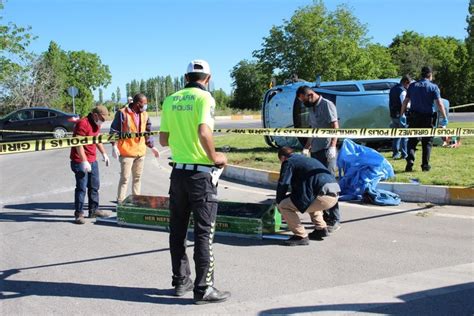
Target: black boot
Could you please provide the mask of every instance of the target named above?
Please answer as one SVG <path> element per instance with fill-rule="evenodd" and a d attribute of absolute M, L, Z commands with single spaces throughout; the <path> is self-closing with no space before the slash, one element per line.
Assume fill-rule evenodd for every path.
<path fill-rule="evenodd" d="M 206 290 L 203 294 L 194 292 L 194 303 L 196 304 L 200 304 L 217 303 L 226 301 L 231 295 L 230 292 L 224 291 L 220 291 L 215 288 L 210 286 Z"/>

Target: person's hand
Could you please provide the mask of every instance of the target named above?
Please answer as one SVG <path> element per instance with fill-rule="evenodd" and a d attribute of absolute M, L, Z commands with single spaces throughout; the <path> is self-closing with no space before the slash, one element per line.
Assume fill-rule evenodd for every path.
<path fill-rule="evenodd" d="M 159 158 L 160 155 L 158 149 L 156 147 L 152 147 L 151 149 L 155 158 Z"/>
<path fill-rule="evenodd" d="M 302 150 L 302 154 L 307 157 L 310 157 L 310 150 L 307 148 L 305 148 Z"/>
<path fill-rule="evenodd" d="M 108 167 L 110 162 L 110 160 L 107 154 L 105 153 L 102 154 L 102 159 L 105 163 L 106 167 Z"/>
<path fill-rule="evenodd" d="M 82 161 L 80 165 L 80 169 L 85 173 L 90 173 L 92 170 L 91 164 L 87 161 Z"/>
<path fill-rule="evenodd" d="M 224 167 L 227 163 L 227 158 L 224 154 L 220 152 L 216 152 L 214 162 L 215 165 L 220 167 Z"/>
<path fill-rule="evenodd" d="M 447 117 L 446 117 L 442 119 L 441 118 L 440 123 L 441 127 L 443 127 L 443 128 L 447 127 L 448 123 L 449 122 Z"/>
<path fill-rule="evenodd" d="M 336 153 L 337 155 L 336 147 L 334 146 L 330 146 L 332 147 L 329 147 L 326 154 L 328 159 L 328 160 L 335 159 L 336 157 Z"/>
<path fill-rule="evenodd" d="M 403 116 L 400 116 L 399 120 L 401 125 L 405 127 L 407 124 L 407 120 L 405 115 L 401 115 Z"/>
<path fill-rule="evenodd" d="M 116 144 L 114 144 L 112 148 L 112 155 L 114 159 L 118 159 L 120 155 L 120 152 Z"/>

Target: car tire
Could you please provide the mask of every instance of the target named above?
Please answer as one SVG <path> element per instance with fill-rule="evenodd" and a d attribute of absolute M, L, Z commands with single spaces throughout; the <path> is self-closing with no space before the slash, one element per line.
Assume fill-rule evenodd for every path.
<path fill-rule="evenodd" d="M 53 129 L 53 137 L 57 139 L 58 138 L 64 138 L 66 136 L 67 130 L 63 127 L 57 127 Z"/>

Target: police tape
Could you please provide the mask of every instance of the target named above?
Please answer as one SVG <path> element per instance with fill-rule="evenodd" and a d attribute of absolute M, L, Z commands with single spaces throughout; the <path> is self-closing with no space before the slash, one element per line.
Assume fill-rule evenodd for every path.
<path fill-rule="evenodd" d="M 61 138 L 45 139 L 0 143 L 0 155 L 7 154 L 30 152 L 61 149 L 86 145 L 97 144 L 103 144 L 117 141 L 120 139 L 126 139 L 140 137 L 147 137 L 159 134 L 159 132 L 134 133 L 110 134 L 102 134 L 95 136 L 84 136 Z"/>
<path fill-rule="evenodd" d="M 368 139 L 375 138 L 379 139 L 390 138 L 443 137 L 474 137 L 474 128 L 372 128 L 352 129 L 312 128 L 245 128 L 243 129 L 215 129 L 214 132 L 224 134 L 237 134 L 284 137 L 338 138 Z M 78 146 L 94 144 L 103 144 L 117 141 L 120 139 L 125 139 L 158 135 L 159 131 L 150 131 L 152 132 L 138 133 L 104 134 L 96 136 L 85 136 L 54 139 L 42 139 L 27 141 L 0 143 L 0 155 L 18 153 L 68 148 Z"/>
<path fill-rule="evenodd" d="M 474 103 L 468 103 L 470 104 L 466 104 L 450 107 L 449 109 L 450 111 L 456 109 L 461 108 L 474 106 Z"/>
<path fill-rule="evenodd" d="M 352 138 L 359 139 L 382 138 L 406 138 L 429 137 L 465 137 L 474 136 L 474 128 L 356 128 L 352 129 L 344 128 L 337 129 L 331 128 L 257 128 L 255 129 L 249 128 L 243 129 L 217 129 L 213 132 L 220 133 L 229 133 L 268 136 L 297 137 L 326 138 Z"/>

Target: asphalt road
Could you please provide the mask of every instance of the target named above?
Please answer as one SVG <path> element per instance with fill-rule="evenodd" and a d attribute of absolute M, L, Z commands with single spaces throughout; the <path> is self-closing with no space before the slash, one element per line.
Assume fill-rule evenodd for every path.
<path fill-rule="evenodd" d="M 232 291 L 232 298 L 226 303 L 200 306 L 192 305 L 192 294 L 179 298 L 171 296 L 171 272 L 167 232 L 137 229 L 97 224 L 90 220 L 83 226 L 73 225 L 74 176 L 69 167 L 68 150 L 0 156 L 0 315 L 46 315 L 211 314 L 232 314 L 245 315 L 322 313 L 343 314 L 359 313 L 472 315 L 474 311 L 474 215 L 473 208 L 403 203 L 396 207 L 380 207 L 351 203 L 341 203 L 343 218 L 342 229 L 320 242 L 313 242 L 307 247 L 283 247 L 277 241 L 217 236 L 214 248 L 216 259 L 216 288 Z M 169 182 L 168 150 L 161 148 L 162 158 L 147 156 L 141 193 L 148 195 L 167 195 Z M 221 180 L 219 187 L 221 200 L 261 202 L 274 198 L 274 192 L 266 189 Z M 120 166 L 114 160 L 108 169 L 101 162 L 101 209 L 113 211 Z M 308 230 L 312 230 L 308 217 L 302 216 Z M 192 259 L 192 233 L 188 253 Z M 230 127 L 224 121 L 222 127 Z"/>

